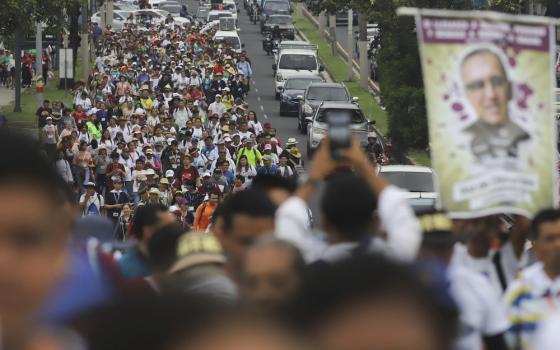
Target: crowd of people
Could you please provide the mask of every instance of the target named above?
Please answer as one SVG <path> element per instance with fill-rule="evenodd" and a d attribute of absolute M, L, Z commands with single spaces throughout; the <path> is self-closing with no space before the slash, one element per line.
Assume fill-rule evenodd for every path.
<path fill-rule="evenodd" d="M 445 213 L 434 211 L 416 215 L 408 204 L 406 193 L 385 181 L 360 145 L 356 141 L 334 161 L 326 138 L 305 171 L 295 138 L 281 138 L 270 124 L 261 122 L 246 102 L 252 70 L 246 53 L 238 54 L 196 26 L 177 27 L 172 21 L 138 32 L 132 24 L 120 33 L 103 32 L 101 49 L 89 81 L 77 85 L 72 107 L 48 100 L 37 110 L 39 144 L 11 130 L 0 130 L 0 149 L 7 151 L 0 159 L 0 306 L 2 346 L 8 349 L 205 349 L 351 349 L 448 350 L 555 349 L 560 342 L 558 329 L 560 300 L 560 210 L 544 210 L 531 219 L 509 214 L 466 220 L 451 220 Z M 309 206 L 318 195 L 321 226 L 317 226 Z"/>
<path fill-rule="evenodd" d="M 60 101 L 46 101 L 36 112 L 40 139 L 48 156 L 57 166 L 67 182 L 75 187 L 84 215 L 108 215 L 117 223 L 123 215 L 123 205 L 139 206 L 158 203 L 172 208 L 184 228 L 205 231 L 214 207 L 211 196 L 223 197 L 247 188 L 257 174 L 278 174 L 285 178 L 296 178 L 303 172 L 303 160 L 294 138 L 282 140 L 270 123 L 261 123 L 257 114 L 246 102 L 252 72 L 250 59 L 245 52 L 238 54 L 226 44 L 211 40 L 215 27 L 202 34 L 198 26 L 180 27 L 171 22 L 151 25 L 148 32 L 136 31 L 132 23 L 122 32 L 103 31 L 98 39 L 102 45 L 88 82 L 80 82 L 74 89 L 73 106 L 66 106 Z"/>

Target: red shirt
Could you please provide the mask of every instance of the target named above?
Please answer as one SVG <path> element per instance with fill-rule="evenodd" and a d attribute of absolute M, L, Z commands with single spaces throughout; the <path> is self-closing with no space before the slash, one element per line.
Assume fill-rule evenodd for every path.
<path fill-rule="evenodd" d="M 197 169 L 191 166 L 189 168 L 185 168 L 181 169 L 181 174 L 180 172 L 179 180 L 183 183 L 187 181 L 195 181 L 199 178 L 199 174 Z"/>

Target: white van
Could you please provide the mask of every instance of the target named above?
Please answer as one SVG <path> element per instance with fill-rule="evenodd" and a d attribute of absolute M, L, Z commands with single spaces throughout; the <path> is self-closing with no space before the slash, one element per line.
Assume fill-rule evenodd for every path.
<path fill-rule="evenodd" d="M 292 47 L 282 42 L 279 46 L 278 56 L 276 63 L 274 63 L 272 67 L 275 72 L 275 94 L 277 99 L 279 98 L 282 90 L 288 77 L 314 75 L 319 76 L 324 69 L 324 67 L 319 63 L 317 51 L 318 49 L 317 45 L 310 44 L 304 45 L 299 44 Z"/>
<path fill-rule="evenodd" d="M 233 50 L 237 53 L 241 53 L 244 46 L 241 42 L 239 37 L 236 31 L 217 31 L 213 37 L 214 42 L 222 42 L 226 43 L 231 46 Z"/>

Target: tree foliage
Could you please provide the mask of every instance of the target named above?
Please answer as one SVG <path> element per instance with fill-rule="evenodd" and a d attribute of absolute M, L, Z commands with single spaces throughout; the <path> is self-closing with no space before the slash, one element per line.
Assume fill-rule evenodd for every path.
<path fill-rule="evenodd" d="M 63 10 L 73 4 L 81 0 L 2 0 L 0 15 L 0 36 L 9 36 L 18 28 L 25 33 L 32 33 L 35 29 L 35 23 L 38 21 L 45 23 L 48 27 L 58 32 L 63 22 Z"/>

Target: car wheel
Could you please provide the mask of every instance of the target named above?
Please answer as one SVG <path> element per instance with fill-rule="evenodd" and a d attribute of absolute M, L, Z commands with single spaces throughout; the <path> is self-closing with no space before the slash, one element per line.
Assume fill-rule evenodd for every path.
<path fill-rule="evenodd" d="M 286 115 L 285 114 L 285 111 L 284 113 L 282 106 L 280 105 L 279 111 L 279 115 L 282 116 Z"/>
<path fill-rule="evenodd" d="M 309 159 L 312 159 L 313 155 L 313 149 L 311 148 L 311 144 L 308 137 L 307 142 L 307 155 Z"/>
<path fill-rule="evenodd" d="M 275 99 L 279 100 L 280 99 L 280 95 L 277 91 L 275 94 Z"/>
<path fill-rule="evenodd" d="M 301 124 L 300 130 L 301 134 L 306 134 L 307 132 L 307 126 L 300 118 L 300 126 Z"/>

